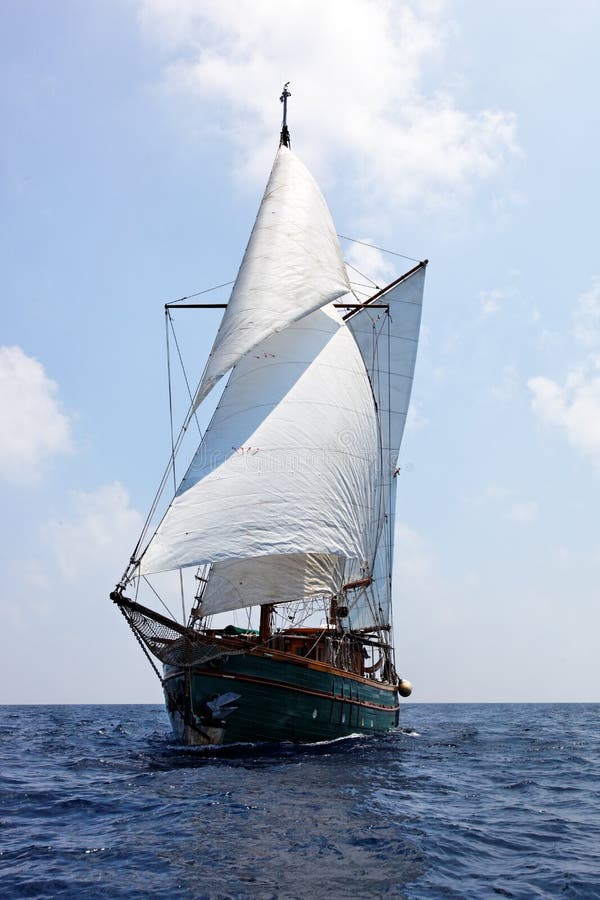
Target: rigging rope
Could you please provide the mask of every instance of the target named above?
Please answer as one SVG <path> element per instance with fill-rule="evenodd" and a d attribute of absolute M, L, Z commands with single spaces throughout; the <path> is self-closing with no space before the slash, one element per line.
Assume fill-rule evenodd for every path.
<path fill-rule="evenodd" d="M 119 609 L 127 622 L 141 648 L 162 685 L 164 683 L 163 679 L 158 669 L 150 655 L 137 630 L 133 625 L 130 619 L 123 608 L 119 605 Z"/>
<path fill-rule="evenodd" d="M 173 476 L 174 494 L 177 489 L 175 462 L 173 414 L 171 369 L 170 360 L 169 323 L 170 315 L 168 309 L 165 309 L 166 350 L 167 365 L 168 387 L 169 413 L 171 448 L 171 464 Z"/>
<path fill-rule="evenodd" d="M 175 331 L 173 321 L 169 312 L 169 320 L 173 336 L 186 386 L 190 403 L 193 407 L 193 397 L 190 386 L 179 345 Z M 200 437 L 202 437 L 201 429 L 198 420 L 196 410 L 193 413 Z"/>
<path fill-rule="evenodd" d="M 189 299 L 208 293 L 233 284 L 234 282 L 232 279 L 231 281 L 208 288 L 177 299 L 172 301 L 166 301 L 166 304 L 174 304 L 182 302 Z"/>
<path fill-rule="evenodd" d="M 168 385 L 170 427 L 171 449 L 171 461 L 173 477 L 174 491 L 174 496 L 177 491 L 177 485 L 175 461 L 173 414 L 171 369 L 170 358 L 169 323 L 171 318 L 169 310 L 165 308 L 166 347 L 167 361 Z M 185 599 L 182 571 L 179 567 L 179 577 L 182 612 L 182 621 L 184 625 L 186 621 Z"/>
<path fill-rule="evenodd" d="M 363 241 L 338 233 L 337 236 L 343 239 L 348 240 L 354 243 L 360 244 L 382 252 L 412 261 L 418 263 L 422 261 L 401 253 L 377 246 L 373 244 Z"/>
<path fill-rule="evenodd" d="M 172 465 L 172 460 L 176 455 L 185 437 L 188 426 L 195 411 L 191 402 L 180 430 L 177 439 L 172 447 L 172 453 L 168 463 L 164 471 L 153 501 L 145 521 L 140 535 L 131 555 L 129 563 L 121 579 L 121 584 L 125 586 L 131 579 L 131 569 L 136 567 L 140 560 L 137 559 L 137 555 L 146 537 L 149 528 L 166 485 Z"/>
<path fill-rule="evenodd" d="M 170 610 L 166 604 L 162 599 L 154 587 L 145 575 L 142 577 L 145 582 L 155 595 L 163 607 L 171 618 L 175 620 L 175 617 Z"/>
<path fill-rule="evenodd" d="M 389 457 L 387 461 L 388 469 L 389 490 L 388 495 L 388 509 L 387 513 L 388 521 L 388 550 L 387 554 L 388 586 L 388 615 L 390 627 L 393 627 L 392 578 L 392 566 L 394 531 L 393 523 L 394 519 L 395 511 L 392 507 L 393 499 L 393 479 L 391 476 L 391 461 Z M 391 350 L 390 315 L 388 310 L 386 318 L 387 324 L 387 348 L 388 370 L 388 458 L 391 451 L 391 440 L 392 436 L 391 427 Z"/>
<path fill-rule="evenodd" d="M 345 260 L 344 261 L 345 265 L 364 278 L 371 282 L 371 283 L 378 291 L 381 287 L 372 279 L 367 275 Z"/>

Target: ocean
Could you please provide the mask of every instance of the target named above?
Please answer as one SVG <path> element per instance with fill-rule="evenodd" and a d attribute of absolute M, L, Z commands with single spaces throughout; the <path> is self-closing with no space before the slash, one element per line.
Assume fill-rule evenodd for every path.
<path fill-rule="evenodd" d="M 536 705 L 420 705 L 412 703 L 402 706 L 402 728 L 384 737 L 358 737 L 312 746 L 284 744 L 207 749 L 178 747 L 172 740 L 165 711 L 161 706 L 0 706 L 0 896 L 46 898 L 380 898 L 600 898 L 600 704 Z"/>

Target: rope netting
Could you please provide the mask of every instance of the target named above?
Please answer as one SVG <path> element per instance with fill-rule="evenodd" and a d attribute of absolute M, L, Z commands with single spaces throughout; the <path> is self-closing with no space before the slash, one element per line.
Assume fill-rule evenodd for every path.
<path fill-rule="evenodd" d="M 170 624 L 168 620 L 161 616 L 130 602 L 126 603 L 120 602 L 119 606 L 133 631 L 147 649 L 164 664 L 175 667 L 184 666 L 188 667 L 205 664 L 211 660 L 244 653 L 245 650 L 225 645 L 217 638 L 210 639 L 203 635 L 192 631 L 174 622 Z"/>

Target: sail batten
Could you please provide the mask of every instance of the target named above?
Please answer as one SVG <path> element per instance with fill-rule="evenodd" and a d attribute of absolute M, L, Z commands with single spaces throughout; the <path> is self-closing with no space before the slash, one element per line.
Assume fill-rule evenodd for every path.
<path fill-rule="evenodd" d="M 316 183 L 306 168 L 287 146 L 282 145 L 279 149 L 235 283 L 192 407 L 196 409 L 220 378 L 260 342 L 317 309 L 343 296 L 350 288 L 335 228 L 325 201 Z"/>

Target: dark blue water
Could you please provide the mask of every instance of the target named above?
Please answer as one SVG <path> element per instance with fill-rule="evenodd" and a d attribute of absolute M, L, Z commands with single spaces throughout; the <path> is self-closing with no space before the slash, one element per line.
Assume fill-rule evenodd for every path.
<path fill-rule="evenodd" d="M 144 898 L 149 897 L 240 898 L 401 897 L 412 898 L 557 897 L 600 898 L 600 705 L 410 705 L 403 707 L 403 730 L 385 737 L 352 738 L 331 744 L 306 747 L 283 745 L 206 750 L 181 748 L 173 743 L 161 706 L 74 706 L 0 707 L 0 893 L 2 897 Z"/>

